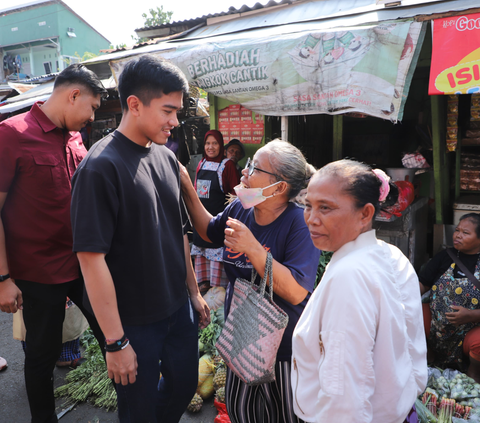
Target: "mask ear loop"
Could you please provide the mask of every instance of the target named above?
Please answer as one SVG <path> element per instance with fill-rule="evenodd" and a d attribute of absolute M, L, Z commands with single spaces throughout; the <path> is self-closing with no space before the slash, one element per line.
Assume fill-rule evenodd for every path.
<path fill-rule="evenodd" d="M 263 190 L 267 189 L 273 186 L 282 182 L 286 182 L 284 181 L 278 181 L 266 187 L 262 188 L 262 196 L 263 194 Z M 264 196 L 265 199 L 273 197 L 277 194 L 276 193 L 275 191 L 274 193 L 271 194 L 273 195 L 268 196 Z"/>

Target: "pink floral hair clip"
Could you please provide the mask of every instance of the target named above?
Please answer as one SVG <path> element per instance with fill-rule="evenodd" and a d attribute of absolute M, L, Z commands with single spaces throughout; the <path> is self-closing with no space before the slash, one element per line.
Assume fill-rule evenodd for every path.
<path fill-rule="evenodd" d="M 385 201 L 389 193 L 390 189 L 389 183 L 390 179 L 390 178 L 383 170 L 379 169 L 372 169 L 373 172 L 381 182 L 380 193 L 379 201 L 381 202 Z"/>

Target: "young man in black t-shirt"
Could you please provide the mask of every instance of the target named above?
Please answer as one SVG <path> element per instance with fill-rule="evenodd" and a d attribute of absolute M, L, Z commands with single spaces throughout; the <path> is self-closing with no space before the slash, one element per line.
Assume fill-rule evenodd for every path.
<path fill-rule="evenodd" d="M 188 83 L 180 70 L 168 62 L 147 55 L 127 63 L 120 77 L 118 86 L 123 113 L 123 118 L 117 131 L 95 144 L 79 167 L 73 178 L 72 219 L 74 238 L 74 250 L 78 255 L 91 305 L 106 338 L 106 359 L 109 376 L 116 381 L 120 422 L 178 422 L 195 392 L 198 379 L 198 319 L 201 326 L 206 326 L 210 319 L 208 307 L 199 292 L 189 254 L 189 246 L 185 231 L 187 219 L 181 198 L 178 164 L 173 153 L 165 147 L 170 132 L 178 123 L 176 113 L 182 106 L 183 95 L 188 89 Z"/>

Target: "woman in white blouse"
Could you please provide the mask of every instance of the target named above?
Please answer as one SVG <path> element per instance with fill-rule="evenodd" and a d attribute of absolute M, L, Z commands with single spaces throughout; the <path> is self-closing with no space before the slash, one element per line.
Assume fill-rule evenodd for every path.
<path fill-rule="evenodd" d="M 390 187 L 394 186 L 383 172 L 352 160 L 341 160 L 329 164 L 318 171 L 309 184 L 306 200 L 305 219 L 315 246 L 322 250 L 335 252 L 319 286 L 309 301 L 295 329 L 293 338 L 292 379 L 295 412 L 303 421 L 323 423 L 354 423 L 358 422 L 399 423 L 413 419 L 415 398 L 425 389 L 427 378 L 426 345 L 423 324 L 420 291 L 415 270 L 399 249 L 376 238 L 371 222 L 381 205 L 388 205 L 396 201 L 396 195 L 389 194 Z"/>

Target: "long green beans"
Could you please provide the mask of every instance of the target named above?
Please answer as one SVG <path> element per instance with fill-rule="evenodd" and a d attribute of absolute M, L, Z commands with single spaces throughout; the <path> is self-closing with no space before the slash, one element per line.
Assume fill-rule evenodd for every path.
<path fill-rule="evenodd" d="M 70 371 L 65 378 L 66 384 L 60 387 L 55 390 L 55 396 L 66 398 L 66 402 L 63 406 L 68 406 L 69 404 L 89 401 L 96 406 L 104 408 L 108 410 L 116 410 L 117 406 L 117 398 L 113 383 L 108 377 L 108 373 L 104 359 L 99 346 L 89 329 L 82 338 L 81 343 L 86 347 L 85 354 L 86 362 L 81 365 L 77 368 Z"/>

